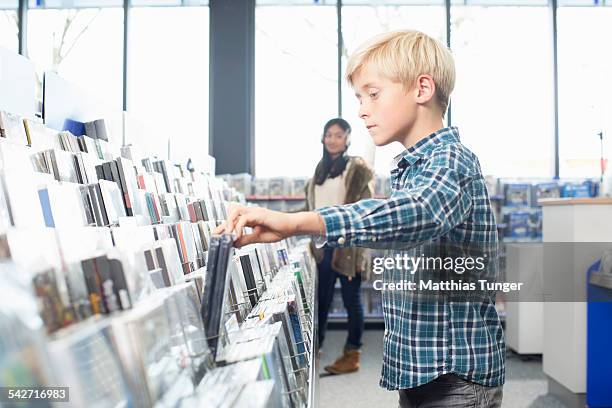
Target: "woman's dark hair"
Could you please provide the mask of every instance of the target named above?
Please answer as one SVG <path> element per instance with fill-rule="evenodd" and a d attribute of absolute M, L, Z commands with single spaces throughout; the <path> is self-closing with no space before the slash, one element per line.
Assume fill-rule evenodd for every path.
<path fill-rule="evenodd" d="M 318 185 L 322 185 L 327 178 L 334 178 L 342 174 L 346 167 L 349 158 L 347 154 L 348 142 L 346 148 L 341 155 L 333 159 L 323 144 L 323 156 L 321 161 L 319 162 L 315 171 L 315 183 Z M 324 139 L 327 132 L 332 126 L 337 125 L 349 136 L 351 132 L 351 127 L 347 121 L 341 118 L 335 118 L 330 120 L 325 124 L 321 141 L 324 142 Z"/>

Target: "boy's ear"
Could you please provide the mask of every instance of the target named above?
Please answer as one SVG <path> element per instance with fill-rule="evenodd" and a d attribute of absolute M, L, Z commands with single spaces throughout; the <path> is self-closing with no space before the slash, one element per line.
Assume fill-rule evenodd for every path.
<path fill-rule="evenodd" d="M 435 97 L 435 83 L 433 79 L 430 75 L 426 74 L 422 74 L 417 77 L 416 83 L 417 99 L 417 103 L 424 104 L 428 102 Z"/>

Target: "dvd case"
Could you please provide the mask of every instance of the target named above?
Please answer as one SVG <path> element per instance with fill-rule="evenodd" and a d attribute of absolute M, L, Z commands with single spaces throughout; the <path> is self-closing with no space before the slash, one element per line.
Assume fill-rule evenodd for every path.
<path fill-rule="evenodd" d="M 36 299 L 34 294 L 22 281 L 27 271 L 10 262 L 5 261 L 0 264 L 0 329 L 2 333 L 0 339 L 0 387 L 30 387 L 45 386 L 57 383 L 53 370 L 53 366 L 48 353 L 48 343 L 44 331 L 44 326 L 40 317 Z"/>
<path fill-rule="evenodd" d="M 205 243 L 204 238 L 201 234 L 198 224 L 192 223 L 187 222 L 186 225 L 191 227 L 194 242 L 196 250 L 196 269 L 200 268 L 205 266 Z"/>
<path fill-rule="evenodd" d="M 233 343 L 227 347 L 221 355 L 217 358 L 217 362 L 223 365 L 231 364 L 256 358 L 261 359 L 264 365 L 264 378 L 274 380 L 274 393 L 276 397 L 276 405 L 283 407 L 287 407 L 291 406 L 291 401 L 288 396 L 290 391 L 282 358 L 276 336 L 271 335 L 253 338 L 248 341 Z"/>
<path fill-rule="evenodd" d="M 187 202 L 187 197 L 183 194 L 177 192 L 174 196 L 177 208 L 179 212 L 181 222 L 182 221 L 187 221 L 196 222 L 191 217 Z"/>
<path fill-rule="evenodd" d="M 80 321 L 84 320 L 93 314 L 91 304 L 88 297 L 87 287 L 85 281 L 82 267 L 80 263 L 73 262 L 66 265 L 63 272 L 66 280 L 66 284 L 71 304 L 75 314 L 75 320 Z"/>
<path fill-rule="evenodd" d="M 25 173 L 21 172 L 16 169 L 6 169 L 0 175 L 5 195 L 8 199 L 9 209 L 14 227 L 32 228 L 45 227 L 42 211 L 38 197 L 38 179 L 35 173 Z"/>
<path fill-rule="evenodd" d="M 85 259 L 81 263 L 91 305 L 93 314 L 104 314 L 108 313 L 103 298 L 102 279 L 96 267 L 94 259 Z"/>
<path fill-rule="evenodd" d="M 167 282 L 167 286 L 170 286 L 178 284 L 184 281 L 181 264 L 175 241 L 172 239 L 163 239 L 158 242 L 155 251 L 157 259 L 157 263 L 162 270 L 164 277 L 164 281 Z"/>
<path fill-rule="evenodd" d="M 230 275 L 230 288 L 234 296 L 234 303 L 229 306 L 236 311 L 236 316 L 239 322 L 243 322 L 245 318 L 253 306 L 249 298 L 249 294 L 240 262 L 240 258 L 235 255 L 231 262 Z"/>
<path fill-rule="evenodd" d="M 121 310 L 129 310 L 132 306 L 132 302 L 131 298 L 130 291 L 123 267 L 121 261 L 117 259 L 108 259 L 110 269 L 110 273 L 112 278 L 115 295 L 119 303 Z"/>
<path fill-rule="evenodd" d="M 173 171 L 174 167 L 166 160 L 159 160 L 152 163 L 156 171 L 162 175 L 165 188 L 165 192 L 170 193 L 174 192 L 173 188 L 173 183 L 170 181 L 174 179 Z"/>
<path fill-rule="evenodd" d="M 61 146 L 57 131 L 48 128 L 38 119 L 27 119 L 29 118 L 23 120 L 27 141 L 27 145 L 31 146 L 34 152 L 36 152 L 51 149 L 61 150 Z"/>
<path fill-rule="evenodd" d="M 274 382 L 271 380 L 264 380 L 251 383 L 245 385 L 236 401 L 234 407 L 263 408 L 275 407 Z"/>
<path fill-rule="evenodd" d="M 122 196 L 118 185 L 115 181 L 100 180 L 98 183 L 100 188 L 102 199 L 108 220 L 109 225 L 118 223 L 120 217 L 126 217 Z"/>
<path fill-rule="evenodd" d="M 56 368 L 55 373 L 57 383 L 69 388 L 70 405 L 77 406 L 113 407 L 128 404 L 130 394 L 126 394 L 126 380 L 122 371 L 119 359 L 106 333 L 109 325 L 109 321 L 93 319 L 58 332 L 48 346 L 51 361 Z"/>
<path fill-rule="evenodd" d="M 32 278 L 32 285 L 39 303 L 40 313 L 48 333 L 53 333 L 61 328 L 71 324 L 74 320 L 74 314 L 71 304 L 64 304 L 60 296 L 60 292 L 58 288 L 58 277 L 55 270 L 51 269 L 47 269 L 37 273 Z"/>
<path fill-rule="evenodd" d="M 254 273 L 253 268 L 249 254 L 245 254 L 239 256 L 240 263 L 245 283 L 247 295 L 253 308 L 257 303 L 259 295 Z"/>
<path fill-rule="evenodd" d="M 152 406 L 176 380 L 180 373 L 180 368 L 177 364 L 171 349 L 173 335 L 163 295 L 149 296 L 125 314 L 117 315 L 112 321 L 110 332 L 114 348 L 120 359 L 121 365 L 127 377 L 127 384 L 135 406 Z"/>
<path fill-rule="evenodd" d="M 73 227 L 79 227 L 89 225 L 88 210 L 84 205 L 83 198 L 80 185 L 69 183 L 59 183 L 55 181 L 47 183 L 47 187 L 39 190 L 38 195 L 46 227 L 56 227 L 60 228 Z"/>
<path fill-rule="evenodd" d="M 204 375 L 214 368 L 214 361 L 207 342 L 204 326 L 200 313 L 200 300 L 198 295 L 196 286 L 194 282 L 188 282 L 177 285 L 171 289 L 170 301 L 174 303 L 180 320 L 180 327 L 185 340 L 186 350 L 192 372 L 192 376 L 194 384 L 198 384 Z"/>
<path fill-rule="evenodd" d="M 10 113 L 4 111 L 0 111 L 0 136 L 5 138 L 17 144 L 22 146 L 27 144 L 27 139 L 25 129 L 24 120 L 21 116 Z"/>
<path fill-rule="evenodd" d="M 175 196 L 171 193 L 165 193 L 160 196 L 161 201 L 163 202 L 162 206 L 165 210 L 165 214 L 168 218 L 168 222 L 176 222 L 180 221 L 182 217 L 181 217 Z"/>
<path fill-rule="evenodd" d="M 116 160 L 120 184 L 127 215 L 143 214 L 135 204 L 135 191 L 137 188 L 137 182 L 136 175 L 133 164 L 130 160 L 119 157 Z"/>
<path fill-rule="evenodd" d="M 86 135 L 93 139 L 97 139 L 105 141 L 108 141 L 108 134 L 106 124 L 104 119 L 99 119 L 84 123 Z"/>
<path fill-rule="evenodd" d="M 229 282 L 228 264 L 233 254 L 233 236 L 226 234 L 212 237 L 209 253 L 202 305 L 202 314 L 205 325 L 210 347 L 214 356 L 216 356 L 219 343 L 219 338 L 223 329 L 223 324 L 222 320 L 224 313 L 224 308 Z"/>
<path fill-rule="evenodd" d="M 70 131 L 62 131 L 57 134 L 60 140 L 60 146 L 64 151 L 76 153 L 82 151 L 77 137 L 73 135 Z"/>

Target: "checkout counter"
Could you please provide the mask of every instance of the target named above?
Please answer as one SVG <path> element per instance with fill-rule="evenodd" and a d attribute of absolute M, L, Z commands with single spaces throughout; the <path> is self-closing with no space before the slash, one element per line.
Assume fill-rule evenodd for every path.
<path fill-rule="evenodd" d="M 584 407 L 586 402 L 587 382 L 587 301 L 587 270 L 599 259 L 606 250 L 612 249 L 612 198 L 570 198 L 568 199 L 545 199 L 538 202 L 542 205 L 543 217 L 543 239 L 544 245 L 543 286 L 550 294 L 550 299 L 544 299 L 543 308 L 543 337 L 542 341 L 543 369 L 548 379 L 549 392 L 569 407 Z M 612 386 L 612 381 L 608 376 L 607 380 Z"/>

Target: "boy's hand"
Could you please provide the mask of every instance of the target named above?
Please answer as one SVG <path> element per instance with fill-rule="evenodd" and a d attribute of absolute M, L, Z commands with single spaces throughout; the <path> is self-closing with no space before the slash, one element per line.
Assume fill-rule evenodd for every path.
<path fill-rule="evenodd" d="M 218 234 L 224 232 L 228 233 L 235 232 L 236 234 L 235 247 L 241 247 L 253 243 L 261 243 L 276 242 L 293 235 L 319 233 L 325 229 L 323 221 L 318 214 L 310 212 L 294 213 L 290 214 L 274 211 L 259 207 L 248 207 L 240 205 L 231 205 L 229 209 L 228 219 L 214 231 Z M 244 235 L 244 227 L 252 227 L 252 233 Z"/>

